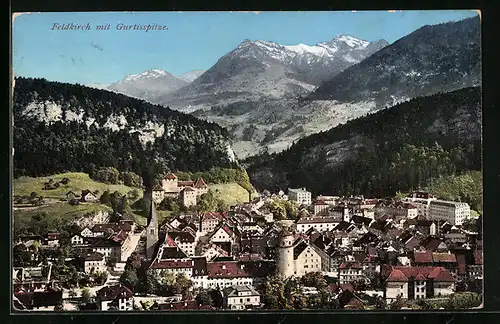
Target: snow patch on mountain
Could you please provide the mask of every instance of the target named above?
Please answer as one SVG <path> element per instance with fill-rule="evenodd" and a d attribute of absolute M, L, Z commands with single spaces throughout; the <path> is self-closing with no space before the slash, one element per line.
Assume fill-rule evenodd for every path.
<path fill-rule="evenodd" d="M 203 70 L 199 69 L 197 70 L 193 70 L 185 73 L 179 76 L 178 78 L 188 83 L 190 83 L 192 82 L 204 73 L 207 70 Z"/>

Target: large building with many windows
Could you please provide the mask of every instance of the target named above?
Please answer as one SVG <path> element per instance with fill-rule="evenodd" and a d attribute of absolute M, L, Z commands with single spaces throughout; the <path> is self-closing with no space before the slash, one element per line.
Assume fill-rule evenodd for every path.
<path fill-rule="evenodd" d="M 311 193 L 304 188 L 301 188 L 297 189 L 288 189 L 288 199 L 291 200 L 296 201 L 298 205 L 311 205 L 312 202 Z"/>
<path fill-rule="evenodd" d="M 436 200 L 432 200 L 429 205 L 429 215 L 428 217 L 430 220 L 445 221 L 453 225 L 461 225 L 464 221 L 466 219 L 470 217 L 470 207 L 467 203 L 459 202 Z"/>

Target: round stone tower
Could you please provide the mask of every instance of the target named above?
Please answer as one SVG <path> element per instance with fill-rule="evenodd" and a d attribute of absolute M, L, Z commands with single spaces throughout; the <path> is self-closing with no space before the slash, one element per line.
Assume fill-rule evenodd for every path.
<path fill-rule="evenodd" d="M 285 230 L 280 233 L 278 240 L 278 245 L 276 248 L 276 269 L 277 273 L 284 278 L 291 277 L 294 273 L 295 269 L 294 265 L 293 246 L 294 238 L 292 234 L 287 230 Z"/>

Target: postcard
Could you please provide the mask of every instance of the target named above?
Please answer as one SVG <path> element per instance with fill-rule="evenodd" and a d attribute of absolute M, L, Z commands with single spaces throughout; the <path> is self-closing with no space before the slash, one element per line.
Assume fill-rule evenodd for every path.
<path fill-rule="evenodd" d="M 479 10 L 391 11 L 225 12 L 75 12 L 15 13 L 12 28 L 12 300 L 12 312 L 108 312 L 237 311 L 242 312 L 295 311 L 450 310 L 482 308 L 483 297 L 482 190 L 481 16 Z"/>

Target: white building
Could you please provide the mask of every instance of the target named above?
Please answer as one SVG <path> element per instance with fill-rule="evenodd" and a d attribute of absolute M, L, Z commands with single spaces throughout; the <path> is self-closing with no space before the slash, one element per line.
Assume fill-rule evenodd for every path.
<path fill-rule="evenodd" d="M 102 272 L 106 271 L 106 264 L 105 259 L 103 254 L 96 252 L 94 252 L 86 257 L 84 260 L 84 271 L 85 273 L 98 272 Z"/>
<path fill-rule="evenodd" d="M 133 310 L 134 304 L 134 300 L 132 291 L 126 287 L 121 285 L 109 286 L 105 287 L 97 291 L 96 295 L 96 299 L 100 307 L 100 310 L 104 311 L 112 309 L 118 310 L 120 311 Z"/>
<path fill-rule="evenodd" d="M 88 228 L 84 228 L 80 234 L 83 237 L 94 237 L 94 234 L 92 230 Z"/>
<path fill-rule="evenodd" d="M 80 235 L 77 234 L 72 237 L 71 238 L 71 245 L 83 245 L 84 241 L 83 237 Z"/>
<path fill-rule="evenodd" d="M 200 232 L 203 234 L 212 233 L 210 232 L 214 231 L 217 226 L 222 220 L 227 219 L 227 215 L 223 213 L 211 212 L 207 212 L 202 215 L 202 216 L 200 220 Z"/>
<path fill-rule="evenodd" d="M 339 283 L 342 284 L 350 283 L 355 282 L 364 281 L 363 268 L 363 267 L 360 263 L 356 262 L 343 262 L 339 267 L 338 274 L 339 272 Z"/>
<path fill-rule="evenodd" d="M 453 225 L 460 225 L 468 218 L 470 218 L 470 207 L 467 203 L 461 202 L 448 201 L 438 200 L 434 200 L 430 202 L 429 209 L 429 219 L 431 220 L 446 221 Z"/>
<path fill-rule="evenodd" d="M 329 205 L 325 202 L 321 200 L 316 200 L 316 202 L 314 204 L 314 215 L 316 216 L 318 215 L 327 213 L 327 212 Z"/>
<path fill-rule="evenodd" d="M 297 231 L 301 233 L 306 233 L 309 229 L 313 228 L 320 232 L 326 231 L 330 231 L 338 225 L 340 221 L 337 217 L 304 217 L 299 219 L 297 223 Z"/>
<path fill-rule="evenodd" d="M 260 295 L 254 288 L 249 285 L 239 286 L 229 287 L 224 289 L 223 298 L 223 306 L 225 309 L 236 310 L 244 310 L 248 308 L 256 307 L 260 305 Z"/>
<path fill-rule="evenodd" d="M 296 201 L 298 205 L 311 205 L 312 202 L 311 193 L 304 188 L 300 188 L 298 189 L 288 189 L 288 196 L 289 200 L 291 200 Z"/>
<path fill-rule="evenodd" d="M 387 279 L 385 281 L 385 297 L 388 303 L 396 300 L 398 296 L 408 300 L 413 299 L 430 298 L 450 295 L 454 293 L 456 281 L 448 270 L 442 267 L 416 267 L 394 266 L 390 266 L 384 270 Z"/>
<path fill-rule="evenodd" d="M 428 218 L 429 214 L 429 210 L 430 202 L 438 199 L 434 197 L 434 196 L 428 193 L 420 192 L 414 192 L 411 196 L 403 200 L 409 202 L 411 202 L 417 209 L 418 213 L 422 215 L 426 218 Z"/>
<path fill-rule="evenodd" d="M 293 235 L 285 232 L 280 236 L 276 253 L 276 270 L 279 275 L 284 278 L 295 276 L 299 277 L 310 272 L 317 272 L 322 271 L 322 260 L 320 254 L 310 245 L 301 239 L 294 241 Z"/>

